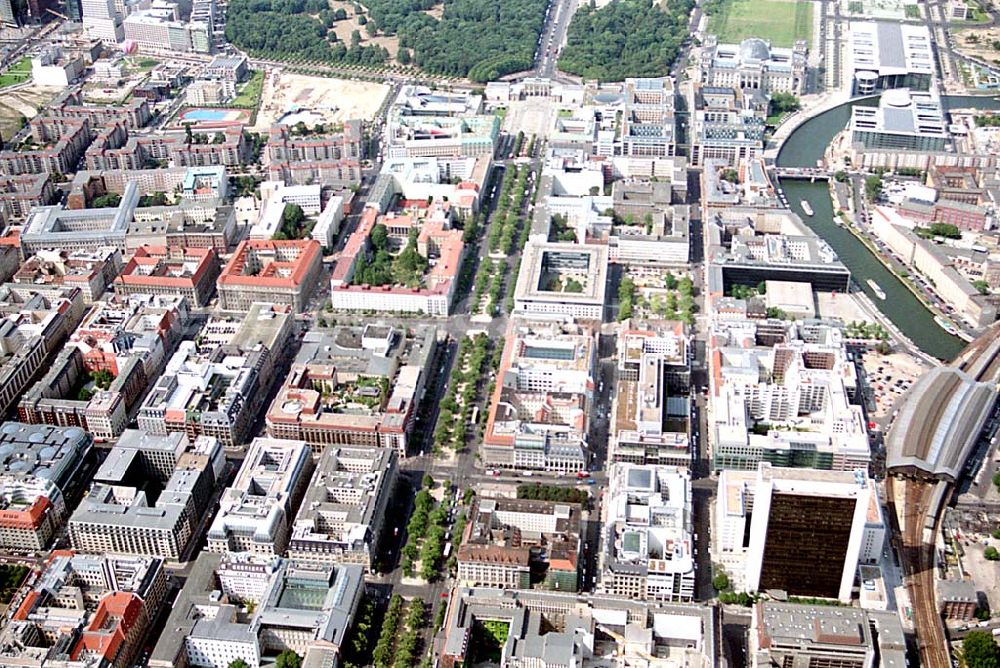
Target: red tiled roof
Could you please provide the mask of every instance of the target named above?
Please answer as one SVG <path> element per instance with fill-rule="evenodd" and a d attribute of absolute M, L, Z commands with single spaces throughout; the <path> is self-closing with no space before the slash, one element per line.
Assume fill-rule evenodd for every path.
<path fill-rule="evenodd" d="M 184 247 L 173 250 L 164 246 L 145 245 L 138 248 L 119 276 L 115 280 L 116 284 L 171 286 L 185 288 L 197 286 L 216 259 L 216 252 L 211 248 Z M 156 266 L 165 260 L 198 261 L 195 270 L 191 276 L 175 276 L 162 272 L 146 275 L 135 273 L 140 266 Z"/>
<path fill-rule="evenodd" d="M 244 286 L 251 287 L 286 287 L 297 288 L 304 281 L 310 266 L 321 253 L 321 246 L 317 240 L 244 240 L 240 244 L 218 279 L 219 286 L 234 287 Z M 267 265 L 256 275 L 243 275 L 250 253 L 258 251 L 274 251 L 296 247 L 300 251 L 292 262 L 272 262 Z M 283 268 L 289 269 L 291 273 L 288 277 L 275 276 L 276 271 Z"/>

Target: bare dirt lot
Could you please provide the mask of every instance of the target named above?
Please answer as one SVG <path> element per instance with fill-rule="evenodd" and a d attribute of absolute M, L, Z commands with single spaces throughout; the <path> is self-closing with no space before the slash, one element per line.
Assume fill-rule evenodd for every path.
<path fill-rule="evenodd" d="M 991 63 L 1000 63 L 1000 37 L 1000 27 L 978 27 L 973 29 L 953 32 L 956 49 L 961 53 Z"/>
<path fill-rule="evenodd" d="M 372 119 L 390 90 L 383 84 L 332 78 L 307 76 L 276 70 L 269 70 L 265 79 L 260 107 L 256 120 L 255 131 L 265 131 L 285 114 L 295 109 L 310 110 L 319 115 L 326 124 L 337 123 L 353 119 Z"/>
<path fill-rule="evenodd" d="M 9 138 L 22 126 L 22 118 L 29 120 L 37 115 L 39 109 L 55 97 L 63 89 L 32 86 L 27 86 L 14 90 L 4 90 L 0 98 L 0 137 Z"/>

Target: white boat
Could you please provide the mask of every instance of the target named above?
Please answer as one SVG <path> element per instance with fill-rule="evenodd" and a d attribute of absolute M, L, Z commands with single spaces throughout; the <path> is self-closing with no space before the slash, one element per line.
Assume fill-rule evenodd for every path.
<path fill-rule="evenodd" d="M 935 316 L 934 319 L 937 324 L 948 333 L 956 337 L 959 333 L 956 327 L 949 321 L 940 316 Z"/>
<path fill-rule="evenodd" d="M 867 284 L 873 291 L 877 297 L 881 300 L 886 300 L 886 294 L 882 288 L 872 279 L 867 279 Z"/>
<path fill-rule="evenodd" d="M 800 204 L 803 210 L 808 216 L 814 216 L 814 211 L 808 201 L 802 200 Z"/>

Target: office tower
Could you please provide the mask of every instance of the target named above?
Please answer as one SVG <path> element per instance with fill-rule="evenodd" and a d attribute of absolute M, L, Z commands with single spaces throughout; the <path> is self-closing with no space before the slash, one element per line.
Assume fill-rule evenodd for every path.
<path fill-rule="evenodd" d="M 782 590 L 793 596 L 835 598 L 848 602 L 864 542 L 872 488 L 864 471 L 847 472 L 778 468 L 762 463 L 759 468 L 753 502 L 746 565 L 746 586 L 749 591 Z"/>

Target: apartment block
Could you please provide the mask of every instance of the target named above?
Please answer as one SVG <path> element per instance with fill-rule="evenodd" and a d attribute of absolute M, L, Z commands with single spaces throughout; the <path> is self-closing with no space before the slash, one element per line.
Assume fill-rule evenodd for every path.
<path fill-rule="evenodd" d="M 327 132 L 298 136 L 288 126 L 281 124 L 271 127 L 266 150 L 268 161 L 269 179 L 296 185 L 315 183 L 336 188 L 345 188 L 360 182 L 363 152 L 361 125 L 359 121 L 346 121 L 338 132 Z"/>
<path fill-rule="evenodd" d="M 44 114 L 35 120 L 42 125 L 47 118 L 56 119 L 88 120 L 92 132 L 96 132 L 101 128 L 114 124 L 121 124 L 131 131 L 143 128 L 149 124 L 153 116 L 149 103 L 142 99 L 134 99 L 119 105 L 86 105 L 81 91 L 66 91 L 50 103 L 46 108 Z"/>
<path fill-rule="evenodd" d="M 173 167 L 203 167 L 216 166 L 237 167 L 248 160 L 250 147 L 241 126 L 227 126 L 218 130 L 224 138 L 221 143 L 196 144 L 187 142 L 184 132 L 171 132 L 154 135 L 131 136 L 124 126 L 108 127 L 104 134 L 99 134 L 86 153 L 87 170 L 109 170 L 120 169 L 133 170 L 148 169 L 151 163 L 164 159 Z"/>
<path fill-rule="evenodd" d="M 290 537 L 293 520 L 308 486 L 315 466 L 308 446 L 305 442 L 256 437 L 249 446 L 241 467 L 233 483 L 223 494 L 219 502 L 220 508 L 208 531 L 207 550 L 211 552 L 249 552 L 259 555 L 278 555 L 285 551 Z"/>
<path fill-rule="evenodd" d="M 161 437 L 130 429 L 123 434 L 94 476 L 94 485 L 69 520 L 69 537 L 73 548 L 89 552 L 157 556 L 176 561 L 183 559 L 191 540 L 198 538 L 197 531 L 215 488 L 220 484 L 225 465 L 225 452 L 217 440 L 209 437 L 199 437 L 192 443 L 180 432 Z"/>
<path fill-rule="evenodd" d="M 176 193 L 182 201 L 207 201 L 225 199 L 228 194 L 228 174 L 223 166 L 181 167 L 161 169 L 139 169 L 131 170 L 113 169 L 96 171 L 80 170 L 73 178 L 67 200 L 67 209 L 86 209 L 95 197 L 111 193 L 124 195 L 127 183 L 134 182 L 140 195 L 152 195 L 156 193 Z"/>
<path fill-rule="evenodd" d="M 385 516 L 397 479 L 397 453 L 389 448 L 348 448 L 330 446 L 320 456 L 315 472 L 305 492 L 300 509 L 292 524 L 287 556 L 299 564 L 313 563 L 330 565 L 344 563 L 360 564 L 366 571 L 374 569 L 376 556 L 384 534 L 394 520 Z"/>
<path fill-rule="evenodd" d="M 79 159 L 91 141 L 91 130 L 88 120 L 43 118 L 32 122 L 32 135 L 43 148 L 33 149 L 11 149 L 0 151 L 0 174 L 9 177 L 36 174 L 64 174 L 74 172 Z"/>
<path fill-rule="evenodd" d="M 55 188 L 48 173 L 29 174 L 0 177 L 0 209 L 12 219 L 21 220 L 26 218 L 34 207 L 49 205 L 55 196 Z"/>

